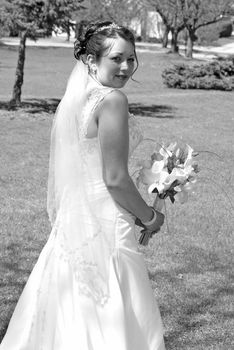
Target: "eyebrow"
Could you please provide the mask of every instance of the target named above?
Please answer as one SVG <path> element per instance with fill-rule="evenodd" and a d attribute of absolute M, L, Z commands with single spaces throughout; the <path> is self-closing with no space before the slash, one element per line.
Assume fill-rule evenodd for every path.
<path fill-rule="evenodd" d="M 116 54 L 123 55 L 123 53 L 116 51 L 117 52 L 112 52 L 109 54 Z M 131 56 L 135 56 L 135 54 L 133 53 L 131 54 L 129 55 Z"/>

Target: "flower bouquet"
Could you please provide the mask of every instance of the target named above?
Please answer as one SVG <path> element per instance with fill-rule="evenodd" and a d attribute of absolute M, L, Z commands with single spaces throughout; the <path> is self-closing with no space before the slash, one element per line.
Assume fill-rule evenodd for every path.
<path fill-rule="evenodd" d="M 196 175 L 199 171 L 198 164 L 193 158 L 198 155 L 188 144 L 184 147 L 178 147 L 177 143 L 172 143 L 167 147 L 162 145 L 158 152 L 154 152 L 151 156 L 152 159 L 141 162 L 141 168 L 137 180 L 137 186 L 139 187 L 140 183 L 147 185 L 148 193 L 157 193 L 153 206 L 156 210 L 161 211 L 165 200 L 168 196 L 173 204 L 175 201 L 175 196 L 181 204 L 188 200 L 188 192 L 192 190 L 193 185 L 196 181 Z M 147 245 L 153 233 L 144 228 L 138 242 L 143 245 Z"/>

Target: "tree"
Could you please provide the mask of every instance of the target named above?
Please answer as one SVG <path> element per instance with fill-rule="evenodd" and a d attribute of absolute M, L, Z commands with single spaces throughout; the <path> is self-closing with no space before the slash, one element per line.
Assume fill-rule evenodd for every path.
<path fill-rule="evenodd" d="M 171 52 L 174 53 L 178 53 L 179 49 L 178 44 L 178 35 L 180 31 L 184 29 L 184 23 L 182 20 L 179 3 L 178 0 L 149 0 L 150 5 L 159 13 L 162 18 L 165 28 L 162 43 L 163 43 L 163 47 L 167 47 L 168 39 L 168 35 L 170 31 L 172 36 L 171 45 Z"/>
<path fill-rule="evenodd" d="M 119 1 L 113 0 L 90 0 L 90 5 L 86 13 L 85 18 L 83 16 L 81 20 L 94 21 L 107 21 L 107 20 L 115 22 L 120 25 L 124 25 L 129 26 L 131 22 L 134 17 L 140 17 L 140 12 L 144 7 L 144 2 L 141 0 L 117 0 Z"/>
<path fill-rule="evenodd" d="M 77 15 L 80 11 L 85 9 L 86 8 L 80 4 L 85 0 L 50 0 L 50 2 L 52 6 L 50 6 L 50 11 L 51 11 L 50 15 L 53 14 L 54 22 L 54 27 L 57 26 L 57 31 L 61 31 L 66 33 L 67 34 L 67 38 L 68 42 L 70 40 L 71 30 L 75 30 L 76 24 L 73 20 Z"/>
<path fill-rule="evenodd" d="M 1 9 L 0 16 L 0 24 L 1 24 L 10 31 L 14 29 L 19 33 L 20 40 L 19 47 L 15 81 L 13 89 L 12 98 L 10 102 L 12 106 L 19 105 L 21 104 L 21 96 L 24 74 L 24 68 L 26 48 L 26 43 L 27 37 L 35 40 L 41 35 L 46 35 L 51 33 L 53 29 L 59 27 L 63 21 L 63 15 L 68 16 L 69 13 L 65 7 L 65 4 L 69 5 L 74 0 L 5 0 L 4 5 Z M 79 8 L 80 4 L 83 0 L 76 0 L 76 8 Z M 75 7 L 68 7 L 71 11 Z"/>
<path fill-rule="evenodd" d="M 87 23 L 91 22 L 100 21 L 112 21 L 120 25 L 124 25 L 128 27 L 134 27 L 133 20 L 139 20 L 136 22 L 141 23 L 141 35 L 143 39 L 146 39 L 147 33 L 147 10 L 149 7 L 148 0 L 89 0 L 89 6 L 83 11 L 79 11 L 79 14 L 76 19 L 77 21 L 77 26 L 76 31 L 78 36 L 83 27 L 86 27 Z"/>
<path fill-rule="evenodd" d="M 187 35 L 186 56 L 192 59 L 193 53 L 193 47 L 194 43 L 197 39 L 196 31 L 200 28 L 206 26 L 210 24 L 215 23 L 222 20 L 223 16 L 230 9 L 230 5 L 234 2 L 229 0 L 179 0 L 179 10 L 181 14 L 182 20 L 187 31 Z"/>

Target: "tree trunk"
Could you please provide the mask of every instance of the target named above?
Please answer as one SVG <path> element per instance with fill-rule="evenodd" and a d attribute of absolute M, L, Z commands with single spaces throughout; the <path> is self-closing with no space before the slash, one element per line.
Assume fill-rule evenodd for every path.
<path fill-rule="evenodd" d="M 178 53 L 179 51 L 178 42 L 177 44 L 178 34 L 178 30 L 172 29 L 174 30 L 171 30 L 172 37 L 171 42 L 171 52 L 174 53 Z"/>
<path fill-rule="evenodd" d="M 141 21 L 141 39 L 144 43 L 145 42 L 148 40 L 147 29 L 147 12 L 145 9 L 142 14 Z"/>
<path fill-rule="evenodd" d="M 170 30 L 169 26 L 165 26 L 164 32 L 163 33 L 162 42 L 162 46 L 163 48 L 167 48 L 168 44 L 168 37 Z"/>
<path fill-rule="evenodd" d="M 67 39 L 66 39 L 69 43 L 70 41 L 71 32 L 70 29 L 70 24 L 68 21 L 66 29 Z"/>
<path fill-rule="evenodd" d="M 14 85 L 13 90 L 12 98 L 10 102 L 11 106 L 19 106 L 21 103 L 21 91 L 23 83 L 24 73 L 25 54 L 26 44 L 27 35 L 27 31 L 23 31 L 20 35 L 20 41 L 18 53 L 18 59 L 16 71 L 16 76 Z"/>
<path fill-rule="evenodd" d="M 186 57 L 189 58 L 193 58 L 193 49 L 194 43 L 197 38 L 196 34 L 195 36 L 195 31 L 188 31 L 188 34 L 186 48 Z"/>

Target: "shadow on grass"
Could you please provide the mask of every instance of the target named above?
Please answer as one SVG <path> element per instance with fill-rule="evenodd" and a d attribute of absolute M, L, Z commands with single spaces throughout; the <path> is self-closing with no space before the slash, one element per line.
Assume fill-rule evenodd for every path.
<path fill-rule="evenodd" d="M 154 118 L 167 119 L 171 119 L 175 118 L 175 114 L 176 108 L 173 107 L 168 105 L 147 105 L 139 103 L 133 103 L 129 105 L 130 113 L 133 113 L 134 115 L 138 115 L 140 116 Z"/>
<path fill-rule="evenodd" d="M 50 99 L 29 99 L 22 101 L 21 106 L 19 107 L 15 106 L 11 106 L 10 102 L 8 101 L 0 101 L 0 109 L 5 110 L 24 110 L 28 113 L 33 114 L 44 112 L 49 113 L 54 113 L 60 101 L 59 99 L 52 98 Z"/>
<path fill-rule="evenodd" d="M 34 114 L 43 112 L 50 113 L 54 113 L 60 101 L 60 100 L 55 98 L 47 99 L 38 99 L 27 99 L 22 102 L 20 107 L 15 106 L 11 106 L 10 101 L 0 101 L 0 109 L 5 110 L 23 110 L 30 114 Z M 170 119 L 175 118 L 175 114 L 176 108 L 168 105 L 147 105 L 139 103 L 132 103 L 129 107 L 130 113 L 141 116 L 146 117 L 165 119 Z"/>
<path fill-rule="evenodd" d="M 19 297 L 22 292 L 28 278 L 32 270 L 29 267 L 29 263 L 32 259 L 26 251 L 26 249 L 22 249 L 21 243 L 13 243 L 13 242 L 7 245 L 3 255 L 1 255 L 1 268 L 4 273 L 0 278 L 0 289 L 2 293 L 0 300 L 2 308 L 0 318 L 0 343 L 6 331 L 11 317 Z M 32 264 L 30 262 L 30 267 Z"/>

